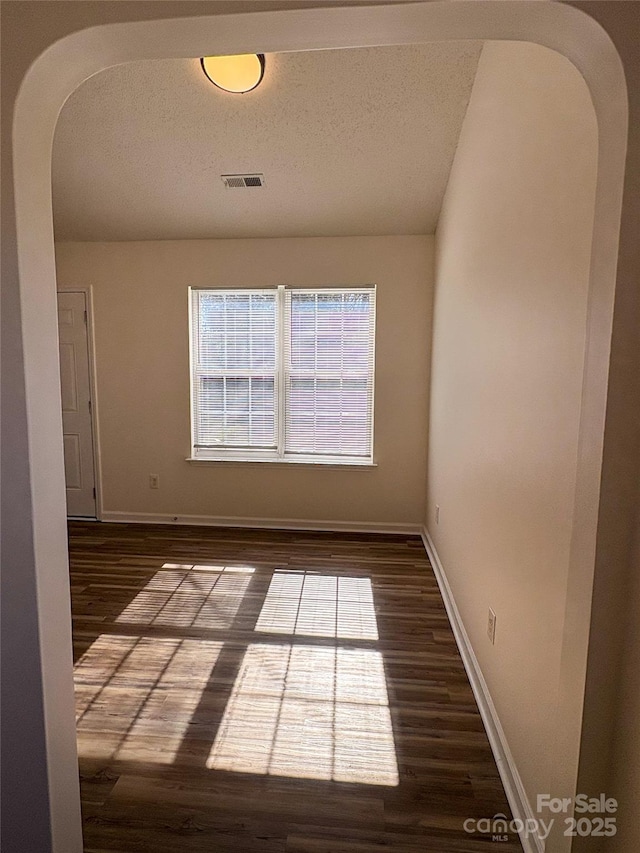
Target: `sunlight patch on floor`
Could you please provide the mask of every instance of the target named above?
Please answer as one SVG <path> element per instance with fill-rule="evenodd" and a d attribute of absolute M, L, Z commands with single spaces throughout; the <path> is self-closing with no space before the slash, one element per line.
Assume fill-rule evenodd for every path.
<path fill-rule="evenodd" d="M 247 566 L 184 566 L 176 564 L 166 564 L 153 577 L 116 619 L 117 623 L 187 628 L 191 627 L 221 629 L 229 628 L 232 624 L 255 569 Z"/>
<path fill-rule="evenodd" d="M 374 650 L 282 644 L 253 644 L 248 647 L 207 763 L 211 769 L 388 786 L 398 786 L 398 773 L 382 655 Z"/>
<path fill-rule="evenodd" d="M 156 637 L 136 637 L 104 634 L 98 637 L 75 666 L 76 713 L 79 753 L 82 757 L 145 760 L 146 755 L 152 754 L 155 763 L 172 763 L 207 685 L 223 644 L 199 639 L 183 639 Z"/>
<path fill-rule="evenodd" d="M 273 575 L 268 592 L 256 625 L 256 631 L 267 633 L 281 633 L 297 635 L 351 639 L 378 640 L 378 635 L 371 582 L 367 577 L 344 577 L 299 570 L 276 570 Z"/>

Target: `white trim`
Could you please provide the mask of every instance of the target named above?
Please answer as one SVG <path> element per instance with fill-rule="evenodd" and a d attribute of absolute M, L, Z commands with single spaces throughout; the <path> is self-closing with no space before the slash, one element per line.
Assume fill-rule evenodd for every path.
<path fill-rule="evenodd" d="M 369 460 L 361 461 L 351 458 L 346 458 L 343 463 L 339 458 L 323 457 L 316 458 L 305 456 L 296 458 L 291 457 L 260 456 L 256 454 L 252 456 L 222 456 L 218 458 L 214 456 L 196 456 L 186 457 L 185 461 L 191 464 L 202 465 L 240 465 L 255 464 L 259 465 L 268 464 L 274 466 L 290 467 L 290 465 L 314 468 L 321 468 L 357 470 L 362 469 L 369 470 L 377 467 L 377 463 Z"/>
<path fill-rule="evenodd" d="M 375 522 L 350 522 L 331 520 L 290 519 L 210 516 L 202 515 L 179 515 L 112 511 L 103 511 L 102 522 L 208 526 L 263 529 L 299 530 L 335 532 L 370 533 L 421 536 L 420 524 Z"/>
<path fill-rule="evenodd" d="M 279 461 L 284 461 L 284 453 L 286 438 L 286 400 L 287 388 L 285 378 L 285 356 L 284 337 L 286 333 L 286 304 L 284 296 L 285 285 L 278 285 L 276 292 L 277 323 L 276 332 L 277 357 L 275 386 L 276 398 L 276 438 L 277 442 L 276 457 Z"/>
<path fill-rule="evenodd" d="M 96 374 L 96 361 L 94 311 L 93 289 L 91 285 L 85 286 L 57 286 L 57 293 L 83 293 L 85 297 L 85 306 L 87 321 L 87 352 L 89 372 L 89 381 L 91 404 L 92 443 L 95 493 L 95 516 L 96 520 L 102 520 L 102 508 L 103 504 L 101 458 L 99 432 L 98 403 L 98 396 Z M 75 518 L 69 515 L 68 518 Z"/>
<path fill-rule="evenodd" d="M 194 287 L 188 286 L 188 327 L 189 349 L 189 409 L 190 431 L 190 446 L 192 454 L 196 441 L 196 419 L 194 415 L 194 347 L 193 322 L 193 300 Z"/>
<path fill-rule="evenodd" d="M 421 528 L 421 537 L 431 563 L 462 660 L 474 694 L 514 819 L 519 819 L 526 825 L 528 820 L 534 820 L 536 816 L 528 798 L 487 684 L 467 633 L 438 553 L 426 527 Z M 520 839 L 525 853 L 544 853 L 545 841 L 537 836 L 521 833 Z"/>

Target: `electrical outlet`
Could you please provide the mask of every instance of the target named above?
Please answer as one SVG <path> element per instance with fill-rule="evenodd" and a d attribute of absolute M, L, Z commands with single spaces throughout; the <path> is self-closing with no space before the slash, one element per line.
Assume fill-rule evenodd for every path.
<path fill-rule="evenodd" d="M 155 474 L 149 474 L 149 489 L 159 489 L 159 475 Z"/>
<path fill-rule="evenodd" d="M 439 505 L 435 505 L 435 524 L 439 524 L 440 513 L 440 509 Z"/>
<path fill-rule="evenodd" d="M 494 611 L 489 607 L 487 630 L 487 634 L 492 644 L 495 644 L 496 620 L 496 615 Z"/>

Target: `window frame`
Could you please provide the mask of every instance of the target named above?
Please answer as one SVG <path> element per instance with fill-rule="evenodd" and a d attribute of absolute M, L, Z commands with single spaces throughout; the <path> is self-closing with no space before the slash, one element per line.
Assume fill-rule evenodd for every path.
<path fill-rule="evenodd" d="M 283 284 L 269 287 L 188 287 L 189 378 L 190 382 L 190 435 L 191 451 L 186 461 L 197 464 L 230 464 L 263 463 L 279 465 L 328 466 L 342 468 L 374 468 L 377 464 L 374 460 L 374 440 L 377 318 L 376 313 L 377 289 L 375 284 L 359 285 L 293 286 Z M 369 456 L 355 456 L 324 454 L 287 454 L 285 447 L 286 439 L 286 398 L 285 331 L 286 291 L 313 294 L 338 294 L 367 292 L 371 294 L 371 329 L 370 352 L 371 378 L 369 440 L 370 452 Z M 194 330 L 194 293 L 203 291 L 213 293 L 276 293 L 276 354 L 274 376 L 274 408 L 276 448 L 231 447 L 217 448 L 196 446 L 196 436 L 195 353 L 198 344 Z"/>

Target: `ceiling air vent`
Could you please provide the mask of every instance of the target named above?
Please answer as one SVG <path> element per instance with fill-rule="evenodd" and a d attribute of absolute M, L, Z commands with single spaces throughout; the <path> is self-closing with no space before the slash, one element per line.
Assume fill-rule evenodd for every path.
<path fill-rule="evenodd" d="M 222 175 L 221 178 L 227 188 L 237 188 L 260 187 L 264 186 L 265 183 L 263 174 L 244 174 L 242 175 Z"/>

